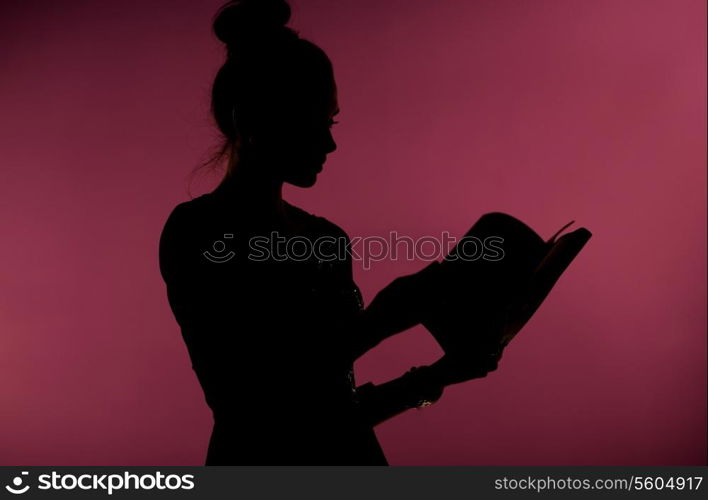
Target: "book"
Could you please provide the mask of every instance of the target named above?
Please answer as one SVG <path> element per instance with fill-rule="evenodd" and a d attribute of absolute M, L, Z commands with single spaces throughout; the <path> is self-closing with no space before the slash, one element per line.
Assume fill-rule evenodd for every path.
<path fill-rule="evenodd" d="M 500 357 L 503 349 L 527 323 L 539 308 L 562 275 L 581 251 L 593 234 L 584 227 L 562 234 L 574 221 L 569 222 L 546 240 L 519 219 L 501 212 L 492 212 L 482 216 L 448 254 L 436 267 L 434 282 L 428 299 L 433 305 L 422 322 L 444 351 L 446 357 L 465 363 L 478 362 L 481 355 Z"/>

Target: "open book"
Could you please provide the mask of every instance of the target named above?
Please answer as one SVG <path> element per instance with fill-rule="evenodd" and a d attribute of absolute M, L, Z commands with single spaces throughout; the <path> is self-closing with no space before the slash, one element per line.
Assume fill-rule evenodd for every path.
<path fill-rule="evenodd" d="M 591 237 L 591 232 L 583 227 L 561 235 L 574 221 L 565 225 L 546 241 L 523 222 L 507 214 L 495 212 L 483 215 L 437 267 L 434 289 L 429 299 L 436 305 L 422 323 L 431 333 L 448 356 L 462 360 L 475 358 L 481 352 L 500 352 L 523 327 L 538 309 L 560 277 Z M 470 250 L 478 250 L 473 256 Z"/>

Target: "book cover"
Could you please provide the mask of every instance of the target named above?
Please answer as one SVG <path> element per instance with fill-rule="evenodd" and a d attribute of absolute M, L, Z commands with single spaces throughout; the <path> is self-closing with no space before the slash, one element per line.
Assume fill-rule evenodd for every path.
<path fill-rule="evenodd" d="M 428 299 L 435 305 L 422 323 L 432 334 L 447 356 L 463 360 L 476 359 L 482 353 L 500 352 L 523 327 L 538 309 L 558 280 L 591 237 L 590 231 L 583 227 L 561 235 L 574 221 L 565 225 L 546 241 L 527 225 L 513 216 L 495 211 L 481 217 L 443 260 L 439 266 L 436 286 Z"/>

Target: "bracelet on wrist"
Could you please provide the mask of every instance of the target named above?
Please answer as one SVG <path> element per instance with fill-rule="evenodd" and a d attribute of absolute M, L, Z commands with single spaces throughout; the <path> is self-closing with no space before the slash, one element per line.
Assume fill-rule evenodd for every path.
<path fill-rule="evenodd" d="M 421 367 L 413 367 L 402 377 L 408 385 L 409 399 L 409 407 L 414 408 L 420 408 L 432 405 L 440 398 L 444 390 L 444 386 L 432 382 L 428 376 L 429 367 L 423 366 Z"/>

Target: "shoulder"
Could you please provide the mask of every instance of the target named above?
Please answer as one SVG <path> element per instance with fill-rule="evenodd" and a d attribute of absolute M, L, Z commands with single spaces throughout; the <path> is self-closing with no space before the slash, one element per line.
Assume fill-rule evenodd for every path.
<path fill-rule="evenodd" d="M 179 203 L 174 207 L 168 215 L 163 227 L 161 238 L 176 237 L 180 235 L 192 238 L 208 229 L 212 225 L 219 224 L 224 211 L 220 209 L 214 202 L 210 193 L 207 193 L 187 201 Z"/>
<path fill-rule="evenodd" d="M 324 217 L 313 214 L 293 205 L 287 203 L 287 205 L 292 212 L 306 222 L 306 223 L 317 236 L 325 236 L 345 239 L 349 241 L 349 235 L 345 230 L 335 223 Z"/>
<path fill-rule="evenodd" d="M 171 249 L 179 245 L 179 241 L 184 238 L 189 232 L 189 228 L 194 226 L 195 212 L 193 202 L 194 200 L 178 203 L 169 213 L 163 225 L 159 240 L 160 254 L 161 261 L 164 258 L 166 253 Z"/>
<path fill-rule="evenodd" d="M 333 272 L 338 273 L 340 277 L 348 280 L 352 280 L 352 257 L 351 248 L 352 242 L 347 232 L 338 225 L 327 218 L 310 213 L 296 207 L 292 207 L 301 212 L 299 216 L 308 218 L 308 232 L 314 245 L 313 250 L 318 258 L 328 262 Z"/>
<path fill-rule="evenodd" d="M 161 270 L 164 276 L 185 254 L 192 253 L 192 247 L 200 243 L 199 236 L 204 225 L 205 217 L 209 196 L 203 195 L 191 200 L 179 203 L 170 211 L 164 223 L 159 239 L 159 258 Z"/>
<path fill-rule="evenodd" d="M 205 194 L 190 200 L 179 203 L 172 209 L 167 218 L 165 226 L 173 226 L 177 224 L 185 224 L 191 221 L 196 221 L 199 219 L 199 215 L 204 213 L 209 204 L 209 195 Z"/>

